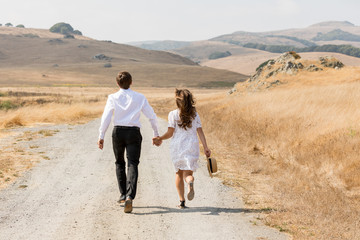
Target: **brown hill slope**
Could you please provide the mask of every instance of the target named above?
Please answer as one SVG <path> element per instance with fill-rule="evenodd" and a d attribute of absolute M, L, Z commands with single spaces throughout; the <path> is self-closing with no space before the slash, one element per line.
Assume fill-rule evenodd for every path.
<path fill-rule="evenodd" d="M 66 84 L 113 84 L 114 77 L 119 70 L 130 70 L 139 85 L 144 86 L 180 86 L 227 87 L 238 81 L 246 79 L 244 75 L 232 72 L 202 67 L 188 59 L 172 53 L 146 50 L 126 45 L 103 41 L 55 38 L 36 38 L 6 34 L 0 36 L 0 85 L 30 85 L 35 83 L 41 85 Z M 103 64 L 110 64 L 113 67 L 105 68 Z M 98 54 L 98 59 L 94 58 Z"/>
<path fill-rule="evenodd" d="M 99 62 L 92 57 L 98 54 L 102 54 L 111 58 L 111 62 L 119 62 L 123 63 L 136 62 L 167 63 L 174 64 L 195 65 L 195 63 L 187 59 L 174 54 L 156 51 L 149 51 L 130 46 L 104 41 L 68 39 L 58 38 L 53 39 L 43 38 L 39 38 L 19 37 L 11 35 L 2 35 L 0 38 L 0 46 L 2 54 L 1 62 L 1 66 L 23 66 L 36 65 L 69 64 L 88 63 Z"/>

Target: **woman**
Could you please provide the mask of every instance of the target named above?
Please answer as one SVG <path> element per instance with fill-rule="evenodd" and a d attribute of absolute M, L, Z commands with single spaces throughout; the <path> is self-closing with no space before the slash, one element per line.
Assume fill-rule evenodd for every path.
<path fill-rule="evenodd" d="M 175 183 L 179 195 L 180 201 L 179 207 L 182 209 L 185 208 L 184 185 L 184 180 L 188 185 L 188 192 L 187 197 L 190 202 L 193 199 L 195 194 L 194 189 L 194 180 L 193 173 L 198 168 L 199 150 L 199 146 L 198 135 L 203 145 L 205 155 L 210 158 L 211 151 L 208 149 L 205 137 L 201 125 L 200 117 L 196 111 L 194 99 L 192 93 L 186 89 L 180 90 L 176 88 L 175 93 L 176 102 L 178 109 L 171 111 L 168 116 L 169 125 L 168 126 L 168 131 L 163 135 L 156 138 L 154 142 L 156 145 L 160 145 L 163 140 L 172 138 L 170 146 L 171 158 L 176 171 Z"/>

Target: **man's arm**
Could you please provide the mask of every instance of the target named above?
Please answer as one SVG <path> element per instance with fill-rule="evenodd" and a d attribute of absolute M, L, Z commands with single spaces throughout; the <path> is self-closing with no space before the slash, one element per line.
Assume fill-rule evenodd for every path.
<path fill-rule="evenodd" d="M 107 100 L 101 120 L 101 124 L 99 130 L 99 136 L 98 145 L 100 149 L 103 149 L 104 139 L 105 134 L 110 124 L 114 109 L 110 95 Z"/>
<path fill-rule="evenodd" d="M 148 118 L 150 122 L 154 133 L 154 137 L 158 137 L 159 136 L 157 120 L 157 117 L 153 109 L 148 102 L 146 98 L 145 97 L 145 101 L 142 110 L 143 114 Z"/>

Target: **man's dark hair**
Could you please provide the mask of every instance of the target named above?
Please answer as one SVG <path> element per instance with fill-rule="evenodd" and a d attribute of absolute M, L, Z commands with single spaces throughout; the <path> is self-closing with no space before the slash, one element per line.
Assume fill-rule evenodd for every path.
<path fill-rule="evenodd" d="M 124 72 L 119 72 L 116 78 L 117 84 L 121 87 L 119 88 L 127 89 L 129 88 L 132 82 L 132 77 L 129 72 L 123 71 Z"/>

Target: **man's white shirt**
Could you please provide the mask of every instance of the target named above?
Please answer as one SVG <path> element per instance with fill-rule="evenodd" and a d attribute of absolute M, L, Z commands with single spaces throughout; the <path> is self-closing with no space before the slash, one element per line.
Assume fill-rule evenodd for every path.
<path fill-rule="evenodd" d="M 105 134 L 109 126 L 111 121 L 112 115 L 114 115 L 114 119 L 113 122 L 114 126 L 130 126 L 141 127 L 140 118 L 141 112 L 148 118 L 151 124 L 152 128 L 154 132 L 154 136 L 159 136 L 157 122 L 157 118 L 155 113 L 153 109 L 149 104 L 146 98 L 143 94 L 136 92 L 130 89 L 121 89 L 117 92 L 109 95 L 107 101 L 101 120 L 101 125 L 99 129 L 99 138 L 104 139 Z"/>

